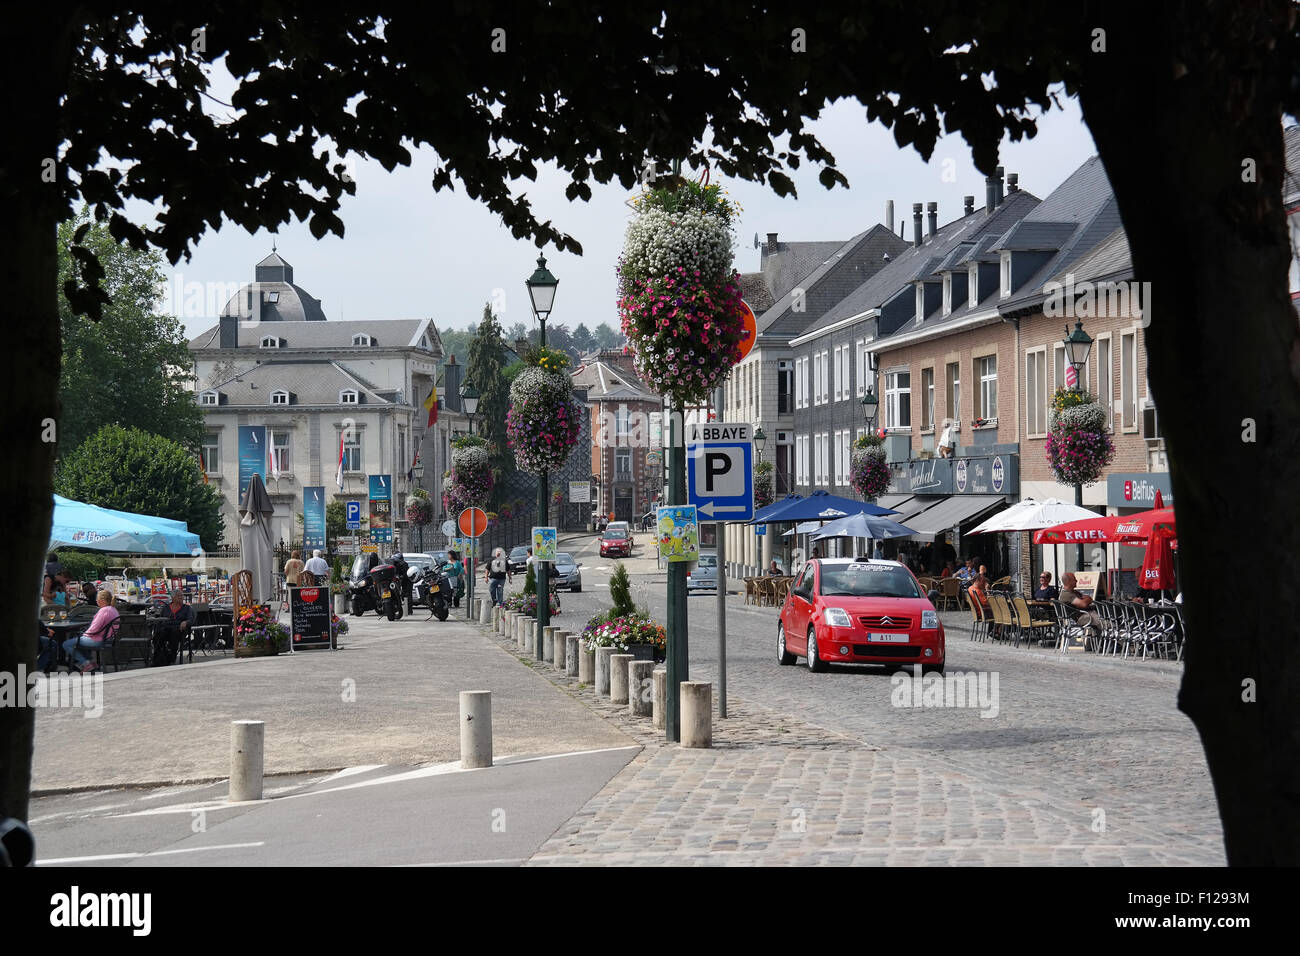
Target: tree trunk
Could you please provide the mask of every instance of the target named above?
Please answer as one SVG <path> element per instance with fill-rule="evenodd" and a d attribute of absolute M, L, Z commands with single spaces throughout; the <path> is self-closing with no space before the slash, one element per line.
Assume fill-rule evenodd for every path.
<path fill-rule="evenodd" d="M 1290 252 L 1281 200 L 1284 155 L 1281 127 L 1282 78 L 1291 65 L 1274 61 L 1290 15 L 1286 3 L 1128 5 L 1107 27 L 1108 50 L 1086 59 L 1080 101 L 1118 200 L 1138 281 L 1150 281 L 1152 307 L 1147 319 L 1148 376 L 1167 446 L 1179 528 L 1182 591 L 1189 632 L 1179 704 L 1200 732 L 1222 817 L 1228 861 L 1235 865 L 1296 865 L 1300 858 L 1300 644 L 1296 639 L 1300 592 L 1284 576 L 1300 551 L 1300 529 L 1295 496 L 1300 486 L 1300 348 L 1298 322 L 1286 288 Z M 1271 586 L 1242 590 L 1262 572 Z"/>
<path fill-rule="evenodd" d="M 7 133 L 0 140 L 0 274 L 10 319 L 5 327 L 11 364 L 3 389 L 7 453 L 0 462 L 0 499 L 6 503 L 15 596 L 10 612 L 0 616 L 0 674 L 32 673 L 39 645 L 34 626 L 39 617 L 41 577 L 52 518 L 52 473 L 57 435 L 60 342 L 56 292 L 57 278 L 56 231 L 62 173 L 54 165 L 58 142 L 58 102 L 68 59 L 69 42 L 63 12 L 57 5 L 9 10 L 0 29 L 0 46 L 13 53 L 0 68 Z M 27 818 L 34 728 L 34 711 L 26 706 L 0 706 L 0 817 Z M 16 691 L 25 698 L 26 686 L 20 683 Z"/>

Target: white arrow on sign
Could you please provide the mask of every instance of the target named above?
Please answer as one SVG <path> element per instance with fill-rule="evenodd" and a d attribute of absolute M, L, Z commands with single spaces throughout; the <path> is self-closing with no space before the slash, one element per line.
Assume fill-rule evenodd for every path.
<path fill-rule="evenodd" d="M 707 502 L 698 506 L 698 511 L 702 514 L 711 516 L 716 512 L 743 512 L 748 511 L 746 507 L 742 505 L 726 506 L 716 505 L 712 502 Z"/>

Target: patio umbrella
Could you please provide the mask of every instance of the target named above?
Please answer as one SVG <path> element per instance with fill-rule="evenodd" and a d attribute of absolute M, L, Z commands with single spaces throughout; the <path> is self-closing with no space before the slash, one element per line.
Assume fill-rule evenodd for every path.
<path fill-rule="evenodd" d="M 829 494 L 823 490 L 817 490 L 807 497 L 800 499 L 790 496 L 757 514 L 750 524 L 761 524 L 794 521 L 829 520 L 859 513 L 879 516 L 898 513 L 880 506 Z"/>
<path fill-rule="evenodd" d="M 1148 540 L 1147 550 L 1139 577 L 1140 586 L 1148 590 L 1166 590 L 1174 587 L 1174 562 L 1172 545 L 1176 535 L 1175 531 L 1167 526 L 1161 526 L 1152 532 Z"/>
<path fill-rule="evenodd" d="M 108 509 L 55 495 L 53 520 L 49 548 L 74 547 L 102 551 L 159 554 L 200 554 L 199 536 L 188 531 L 184 522 Z"/>
<path fill-rule="evenodd" d="M 1016 503 L 999 513 L 994 515 L 967 533 L 969 535 L 986 533 L 1034 531 L 1057 526 L 1067 522 L 1097 518 L 1096 514 L 1081 507 L 1052 498 L 1040 502 L 1031 498 Z"/>
<path fill-rule="evenodd" d="M 859 513 L 829 522 L 812 535 L 812 540 L 835 537 L 856 537 L 878 539 L 909 536 L 915 533 L 912 529 L 886 518 L 865 513 Z"/>
<path fill-rule="evenodd" d="M 789 536 L 799 534 L 808 534 L 819 530 L 823 524 L 821 521 L 806 521 L 799 524 L 783 533 L 783 536 Z"/>
<path fill-rule="evenodd" d="M 1038 531 L 1034 537 L 1035 544 L 1076 544 L 1088 542 L 1120 542 L 1128 544 L 1145 544 L 1157 527 L 1176 529 L 1174 511 L 1171 507 L 1125 516 L 1096 516 L 1086 520 L 1074 521 Z"/>
<path fill-rule="evenodd" d="M 253 573 L 252 596 L 255 603 L 269 603 L 273 598 L 273 583 L 274 561 L 271 540 L 271 519 L 274 509 L 259 475 L 255 473 L 252 477 L 240 508 L 241 566 Z"/>

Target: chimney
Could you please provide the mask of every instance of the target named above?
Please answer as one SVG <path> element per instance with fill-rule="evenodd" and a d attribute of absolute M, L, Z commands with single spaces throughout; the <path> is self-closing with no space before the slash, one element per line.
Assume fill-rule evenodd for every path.
<path fill-rule="evenodd" d="M 927 234 L 929 238 L 934 238 L 937 231 L 937 202 L 930 202 L 926 204 L 927 216 Z"/>
<path fill-rule="evenodd" d="M 775 254 L 778 250 L 778 233 L 772 232 L 767 234 L 766 252 L 769 254 Z"/>
<path fill-rule="evenodd" d="M 1004 192 L 1004 167 L 998 166 L 995 171 L 995 184 L 997 192 L 996 199 L 996 205 L 1001 205 L 1005 197 Z"/>
<path fill-rule="evenodd" d="M 963 196 L 964 200 L 963 216 L 970 216 L 973 212 L 974 196 L 972 195 Z"/>
<path fill-rule="evenodd" d="M 1018 173 L 1012 173 L 1007 175 L 1007 191 L 1008 195 L 1018 191 Z"/>
<path fill-rule="evenodd" d="M 220 315 L 219 320 L 219 347 L 223 349 L 233 349 L 238 347 L 238 317 L 233 315 Z"/>
<path fill-rule="evenodd" d="M 986 215 L 991 215 L 997 204 L 997 186 L 996 188 L 994 177 L 989 176 L 985 178 L 986 190 Z"/>
<path fill-rule="evenodd" d="M 913 213 L 914 235 L 914 239 L 913 243 L 914 247 L 920 247 L 922 243 L 922 203 L 914 203 L 912 209 Z"/>
<path fill-rule="evenodd" d="M 885 223 L 888 230 L 892 233 L 894 230 L 894 204 L 893 200 L 887 200 L 885 210 Z"/>

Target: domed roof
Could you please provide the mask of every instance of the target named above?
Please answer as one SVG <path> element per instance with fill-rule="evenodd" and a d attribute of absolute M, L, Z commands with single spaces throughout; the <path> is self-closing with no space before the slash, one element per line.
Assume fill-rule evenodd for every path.
<path fill-rule="evenodd" d="M 226 304 L 221 313 L 222 316 L 234 316 L 243 321 L 326 321 L 320 301 L 293 283 L 293 267 L 274 252 L 255 265 L 255 282 L 241 288 Z"/>

